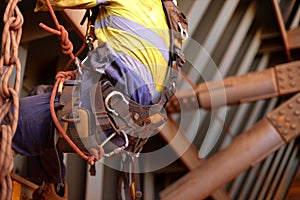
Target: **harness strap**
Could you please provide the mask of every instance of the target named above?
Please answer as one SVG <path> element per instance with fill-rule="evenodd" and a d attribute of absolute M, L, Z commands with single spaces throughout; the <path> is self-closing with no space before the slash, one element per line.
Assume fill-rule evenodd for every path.
<path fill-rule="evenodd" d="M 187 33 L 188 26 L 188 22 L 186 17 L 174 3 L 172 0 L 162 0 L 163 10 L 164 10 L 167 21 L 170 31 L 170 51 L 169 72 L 170 70 L 169 75 L 171 84 L 175 83 L 177 80 L 177 73 L 180 73 L 181 69 L 186 61 L 184 55 L 182 51 L 182 41 L 186 39 L 188 36 L 188 31 Z"/>
<path fill-rule="evenodd" d="M 119 127 L 127 126 L 131 127 L 134 131 L 139 133 L 147 129 L 152 131 L 156 129 L 166 121 L 162 120 L 167 117 L 163 113 L 163 108 L 168 99 L 172 92 L 168 91 L 163 97 L 157 104 L 147 106 L 141 105 L 132 100 L 128 97 L 117 91 L 114 91 L 114 87 L 112 86 L 110 82 L 106 82 L 106 83 L 102 85 L 102 90 L 104 98 L 105 106 L 107 110 L 109 115 L 114 119 Z"/>
<path fill-rule="evenodd" d="M 123 195 L 125 196 L 125 200 L 139 200 L 142 198 L 142 194 L 140 182 L 140 174 L 138 173 L 134 173 L 135 169 L 139 169 L 139 165 L 137 157 L 130 155 L 126 155 L 125 159 L 122 163 L 124 168 L 124 171 L 120 174 L 118 186 L 118 193 L 117 191 L 118 196 L 118 200 L 122 200 Z"/>
<path fill-rule="evenodd" d="M 110 123 L 109 117 L 105 108 L 105 105 L 103 99 L 103 92 L 102 87 L 103 81 L 100 81 L 96 86 L 96 88 L 95 93 L 90 93 L 92 94 L 90 95 L 95 94 L 95 95 L 94 99 L 93 97 L 90 98 L 91 102 L 92 105 L 96 105 L 93 107 L 92 107 L 94 115 L 98 122 L 97 126 L 99 126 L 101 127 L 103 131 L 105 131 L 113 129 Z"/>
<path fill-rule="evenodd" d="M 97 142 L 99 139 L 94 135 L 89 134 L 92 128 L 91 121 L 92 117 L 87 109 L 82 108 L 78 109 L 78 97 L 75 97 L 72 95 L 74 87 L 78 87 L 78 83 L 75 81 L 65 81 L 63 92 L 60 97 L 60 101 L 58 107 L 64 106 L 63 108 L 56 111 L 57 116 L 60 123 L 64 130 L 67 134 L 77 146 L 80 150 L 89 155 L 89 148 L 98 146 Z M 57 145 L 59 150 L 63 152 L 73 152 L 74 150 L 68 144 L 66 140 L 58 140 Z"/>

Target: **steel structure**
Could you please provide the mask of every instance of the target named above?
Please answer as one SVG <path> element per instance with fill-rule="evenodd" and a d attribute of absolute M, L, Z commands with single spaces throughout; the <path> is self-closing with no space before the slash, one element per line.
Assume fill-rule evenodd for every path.
<path fill-rule="evenodd" d="M 201 162 L 199 166 L 169 186 L 160 193 L 161 199 L 204 199 L 211 195 L 215 199 L 233 198 L 241 199 L 245 198 L 247 194 L 243 191 L 238 194 L 230 191 L 226 198 L 225 190 L 219 189 L 224 187 L 236 178 L 236 182 L 243 186 L 242 181 L 238 181 L 238 176 L 246 172 L 251 169 L 263 162 L 266 158 L 274 156 L 274 152 L 288 145 L 286 153 L 297 152 L 299 148 L 294 139 L 299 136 L 300 94 L 295 94 L 299 91 L 300 61 L 292 61 L 291 51 L 299 48 L 300 37 L 299 36 L 299 27 L 289 31 L 286 30 L 279 2 L 275 0 L 272 0 L 272 4 L 278 24 L 283 42 L 287 62 L 267 69 L 236 76 L 229 77 L 222 80 L 205 82 L 195 86 L 193 91 L 189 90 L 183 90 L 178 92 L 175 98 L 171 100 L 168 109 L 169 113 L 174 113 L 201 108 L 209 110 L 227 105 L 233 105 L 254 102 L 262 100 L 281 96 L 296 95 L 279 106 L 273 111 L 264 117 L 251 127 L 234 138 L 230 144 L 205 161 Z M 275 185 L 266 180 L 267 185 L 271 185 L 269 193 L 264 196 L 258 193 L 256 198 L 278 199 L 284 199 L 287 193 L 286 189 L 280 181 L 280 176 L 285 182 L 288 175 L 281 175 L 274 178 Z M 252 180 L 245 180 L 245 186 L 255 186 L 252 173 Z M 223 191 L 223 197 L 217 196 L 216 192 Z M 282 173 L 283 168 L 290 169 L 291 166 L 284 166 L 279 173 Z M 263 187 L 260 193 L 264 193 L 267 187 Z M 255 197 L 248 192 L 249 198 L 255 198 Z M 295 158 L 296 153 L 293 153 L 291 158 Z M 236 187 L 233 182 L 231 187 Z M 175 150 L 179 146 L 173 146 Z M 288 158 L 283 158 L 286 162 Z M 245 190 L 240 185 L 240 189 Z M 282 150 L 281 154 L 286 150 Z M 295 161 L 298 164 L 297 158 Z"/>
<path fill-rule="evenodd" d="M 185 52 L 192 64 L 197 66 L 197 74 L 189 65 L 183 70 L 193 89 L 186 89 L 184 83 L 169 104 L 167 109 L 170 115 L 168 123 L 160 134 L 168 143 L 176 136 L 176 141 L 172 143 L 173 150 L 180 155 L 181 160 L 190 172 L 160 192 L 160 199 L 203 199 L 209 196 L 215 199 L 284 199 L 299 165 L 298 155 L 299 145 L 296 139 L 300 132 L 299 124 L 300 116 L 300 98 L 299 94 L 300 64 L 298 53 L 300 46 L 300 30 L 299 25 L 300 17 L 299 0 L 284 1 L 270 0 L 266 1 L 236 0 L 221 1 L 217 0 L 183 0 L 178 2 L 186 10 L 190 19 L 190 35 L 200 43 L 206 51 L 196 51 L 188 41 Z M 201 109 L 201 116 L 195 128 L 192 123 L 185 131 L 179 129 L 177 118 L 177 113 Z M 269 25 L 259 23 L 257 15 L 262 15 L 263 9 L 272 10 L 278 31 L 269 31 L 273 34 L 264 33 L 264 27 Z M 63 16 L 75 27 L 75 31 L 82 37 L 85 32 L 79 24 L 78 16 L 84 12 L 67 10 L 62 12 Z M 223 125 L 214 124 L 215 129 L 207 129 L 206 122 L 212 116 L 217 122 L 222 110 L 225 105 L 241 105 L 237 107 L 226 107 L 228 118 Z M 220 81 L 214 70 L 210 68 L 211 62 L 207 55 L 211 55 L 215 61 L 221 76 L 227 77 Z M 40 33 L 29 35 L 25 33 L 22 41 L 29 41 L 34 37 L 41 37 Z M 205 148 L 211 139 L 218 142 L 217 148 Z M 204 81 L 197 77 L 199 73 L 212 81 Z M 222 129 L 221 135 L 217 136 L 218 128 Z M 285 55 L 276 60 L 278 54 Z"/>

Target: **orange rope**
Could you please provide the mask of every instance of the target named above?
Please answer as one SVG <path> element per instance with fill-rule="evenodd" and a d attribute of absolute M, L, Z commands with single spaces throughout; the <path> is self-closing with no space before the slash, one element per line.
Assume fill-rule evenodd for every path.
<path fill-rule="evenodd" d="M 75 57 L 79 56 L 84 50 L 86 47 L 86 43 L 84 43 L 76 53 L 74 56 L 73 51 L 73 45 L 71 41 L 69 40 L 68 33 L 65 28 L 61 25 L 59 23 L 51 5 L 49 1 L 50 0 L 46 0 L 46 3 L 53 20 L 57 30 L 53 29 L 42 23 L 39 24 L 40 27 L 49 32 L 59 36 L 61 41 L 60 43 L 62 47 L 62 51 L 65 55 L 69 55 L 70 57 L 70 59 L 64 68 L 64 71 L 68 70 L 71 64 L 75 59 Z"/>
<path fill-rule="evenodd" d="M 50 101 L 50 110 L 53 122 L 58 130 L 76 153 L 81 157 L 86 160 L 87 160 L 90 165 L 94 165 L 94 163 L 102 158 L 104 154 L 104 149 L 99 145 L 97 149 L 95 148 L 90 149 L 91 154 L 87 155 L 79 149 L 73 141 L 69 137 L 61 126 L 55 112 L 54 106 L 54 102 L 56 94 L 58 89 L 60 89 L 63 84 L 65 80 L 76 79 L 77 70 L 73 71 L 63 71 L 58 73 L 55 78 L 56 80 L 51 96 Z M 54 22 L 57 30 L 51 28 L 47 26 L 42 23 L 39 24 L 39 26 L 47 31 L 60 36 L 60 39 L 63 53 L 70 56 L 72 62 L 76 59 L 73 53 L 73 46 L 72 42 L 68 39 L 68 33 L 62 25 L 60 25 L 57 19 L 49 0 L 46 0 L 47 6 Z M 80 54 L 84 50 L 85 46 L 84 44 L 76 54 Z"/>
<path fill-rule="evenodd" d="M 74 143 L 68 136 L 64 130 L 61 126 L 55 112 L 54 103 L 55 98 L 57 89 L 58 89 L 59 84 L 62 84 L 65 80 L 69 80 L 74 74 L 76 77 L 75 73 L 63 72 L 59 72 L 56 77 L 56 82 L 53 89 L 50 100 L 50 110 L 53 121 L 55 125 L 58 130 L 63 136 L 65 139 L 70 145 L 76 153 L 80 155 L 83 159 L 87 160 L 90 158 L 87 156 L 81 151 L 79 149 Z"/>
<path fill-rule="evenodd" d="M 62 46 L 62 51 L 65 55 L 69 55 L 72 60 L 76 57 L 74 56 L 73 51 L 73 45 L 71 41 L 69 40 L 68 33 L 65 28 L 61 25 L 59 23 L 52 7 L 49 1 L 50 0 L 46 0 L 47 6 L 54 22 L 57 30 L 51 28 L 42 23 L 39 24 L 40 27 L 49 32 L 59 36 L 60 40 L 61 48 Z"/>
<path fill-rule="evenodd" d="M 64 138 L 78 155 L 84 159 L 87 160 L 90 165 L 94 165 L 94 163 L 102 158 L 104 154 L 104 148 L 100 146 L 99 145 L 97 149 L 95 148 L 90 149 L 91 154 L 87 156 L 86 154 L 82 152 L 70 138 L 60 124 L 55 112 L 54 106 L 54 102 L 56 94 L 56 92 L 60 84 L 61 85 L 66 80 L 75 79 L 77 73 L 76 69 L 75 71 L 61 72 L 59 72 L 56 76 L 56 82 L 53 89 L 50 100 L 50 110 L 53 121 L 56 127 L 61 134 L 62 134 Z"/>
<path fill-rule="evenodd" d="M 83 43 L 83 44 L 77 52 L 76 51 L 75 57 L 77 57 L 83 52 L 86 47 L 86 43 Z M 71 65 L 73 61 L 74 63 L 75 58 L 71 59 L 70 59 L 66 65 L 65 64 L 64 71 L 70 70 L 69 69 Z"/>
<path fill-rule="evenodd" d="M 0 200 L 11 200 L 12 196 L 12 183 L 10 175 L 14 166 L 12 146 L 12 139 L 16 131 L 19 113 L 19 97 L 18 95 L 20 87 L 21 73 L 21 64 L 18 55 L 18 49 L 22 33 L 23 18 L 22 14 L 17 6 L 18 0 L 7 0 L 6 8 L 3 16 L 4 26 L 2 34 L 2 39 L 0 65 L 0 120 L 1 124 L 0 129 L 0 194 Z M 14 79 L 12 75 L 14 70 L 16 71 L 16 75 Z M 6 124 L 2 123 L 4 118 L 6 120 Z M 10 110 L 13 106 L 13 111 Z"/>

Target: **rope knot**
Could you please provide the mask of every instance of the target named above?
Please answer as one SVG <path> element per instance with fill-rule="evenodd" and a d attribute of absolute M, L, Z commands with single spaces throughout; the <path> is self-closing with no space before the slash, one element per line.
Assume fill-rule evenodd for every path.
<path fill-rule="evenodd" d="M 60 35 L 60 39 L 61 43 L 60 43 L 62 48 L 62 52 L 66 55 L 71 55 L 73 51 L 73 45 L 69 39 L 68 34 L 68 33 L 65 28 L 61 25 L 59 26 L 60 28 L 59 27 Z"/>
<path fill-rule="evenodd" d="M 58 72 L 56 76 L 55 77 L 56 80 L 60 79 L 73 80 L 75 79 L 77 74 L 77 70 L 73 70 L 75 71 L 62 71 Z"/>
<path fill-rule="evenodd" d="M 55 24 L 56 28 L 56 30 L 51 28 L 47 26 L 42 23 L 39 24 L 40 27 L 49 32 L 54 34 L 58 35 L 61 42 L 62 51 L 65 55 L 69 55 L 71 59 L 74 59 L 75 57 L 73 53 L 73 45 L 69 39 L 68 37 L 68 33 L 65 28 L 61 25 L 59 23 L 57 19 L 53 9 L 49 1 L 50 0 L 47 0 L 46 3 L 53 20 Z"/>

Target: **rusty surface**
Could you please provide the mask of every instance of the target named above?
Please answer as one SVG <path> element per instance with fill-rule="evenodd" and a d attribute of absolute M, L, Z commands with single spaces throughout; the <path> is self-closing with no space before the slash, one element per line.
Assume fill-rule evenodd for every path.
<path fill-rule="evenodd" d="M 285 64 L 279 65 L 275 67 L 276 79 L 278 83 L 278 89 L 279 95 L 283 95 L 293 93 L 299 91 L 300 91 L 300 62 L 298 61 L 294 62 L 286 63 Z"/>
<path fill-rule="evenodd" d="M 300 91 L 300 61 L 294 61 L 296 62 L 285 63 L 262 71 L 252 72 L 244 75 L 226 78 L 222 80 L 202 83 L 195 90 L 182 90 L 177 92 L 175 97 L 168 103 L 167 109 L 169 113 L 173 113 L 203 108 L 208 110 L 225 105 L 231 105 L 249 102 L 251 102 L 283 95 L 295 93 Z"/>
<path fill-rule="evenodd" d="M 184 131 L 180 129 L 180 128 L 176 122 L 170 118 L 169 118 L 166 124 L 164 130 L 160 131 L 160 135 L 169 143 L 174 151 L 179 155 L 181 155 L 180 158 L 185 165 L 189 170 L 193 170 L 198 168 L 200 166 L 206 161 L 201 159 L 200 159 L 198 155 L 198 151 L 195 146 L 188 141 L 184 135 L 185 135 Z M 217 188 L 211 195 L 211 197 L 215 200 L 229 200 L 230 198 L 227 193 L 223 188 Z M 159 196 L 163 199 L 171 192 L 177 189 L 182 183 L 180 182 L 176 182 L 176 183 L 162 191 Z"/>
<path fill-rule="evenodd" d="M 296 137 L 300 135 L 300 93 L 299 93 L 281 105 L 247 131 L 241 134 L 235 138 L 232 144 L 209 159 L 198 168 L 190 172 L 172 185 L 177 185 L 177 189 L 170 192 L 162 199 L 166 200 L 171 199 L 203 199 L 209 196 L 212 192 L 230 182 L 241 173 L 264 159 L 272 153 Z"/>
<path fill-rule="evenodd" d="M 268 120 L 272 123 L 277 130 L 285 141 L 288 142 L 290 141 L 299 135 L 300 131 L 300 93 L 296 95 L 291 99 L 280 106 L 267 116 Z"/>
<path fill-rule="evenodd" d="M 290 48 L 291 49 L 296 49 L 300 48 L 300 40 L 299 36 L 300 32 L 300 27 L 297 27 L 297 28 L 290 30 L 287 31 L 287 35 Z"/>
<path fill-rule="evenodd" d="M 163 200 L 179 200 L 183 199 L 188 200 L 197 199 L 204 199 L 210 195 L 214 191 L 218 188 L 222 187 L 236 177 L 242 172 L 246 170 L 258 161 L 266 157 L 285 144 L 285 142 L 275 128 L 265 117 L 252 128 L 236 137 L 232 144 L 209 159 L 198 168 L 188 173 L 173 184 L 180 183 L 177 188 L 164 197 Z"/>
<path fill-rule="evenodd" d="M 278 23 L 282 39 L 283 39 L 284 47 L 285 47 L 285 51 L 287 58 L 289 61 L 292 60 L 291 52 L 290 51 L 289 40 L 287 35 L 287 31 L 285 25 L 285 24 L 281 10 L 280 6 L 277 0 L 272 0 L 273 10 L 274 8 L 276 18 Z"/>
<path fill-rule="evenodd" d="M 177 92 L 176 93 L 171 99 L 168 103 L 166 108 L 167 108 L 168 113 L 176 113 L 192 110 L 198 110 L 200 107 L 195 91 L 191 90 L 181 90 Z"/>
<path fill-rule="evenodd" d="M 237 104 L 254 101 L 274 97 L 278 95 L 277 88 L 276 79 L 275 75 L 274 68 L 271 68 L 266 70 L 257 72 L 253 72 L 242 76 L 230 77 L 220 81 L 216 81 L 205 83 L 200 84 L 197 89 L 197 92 L 201 107 L 207 109 L 209 109 L 225 105 L 230 105 Z"/>

